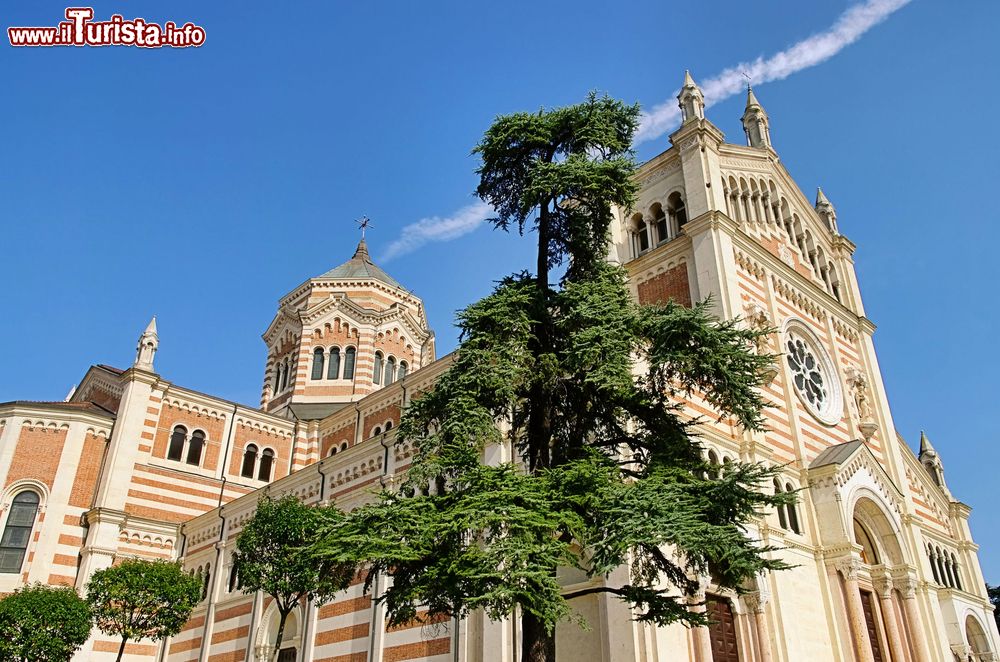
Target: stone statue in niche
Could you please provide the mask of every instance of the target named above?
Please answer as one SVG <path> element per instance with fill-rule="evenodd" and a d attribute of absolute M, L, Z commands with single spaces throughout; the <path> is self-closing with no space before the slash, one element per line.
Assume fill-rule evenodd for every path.
<path fill-rule="evenodd" d="M 868 390 L 868 381 L 860 371 L 854 370 L 849 379 L 852 390 L 853 397 L 859 420 L 863 422 L 872 419 L 872 408 Z"/>
<path fill-rule="evenodd" d="M 772 326 L 772 321 L 766 310 L 756 304 L 750 304 L 745 309 L 745 319 L 749 328 L 758 331 L 770 330 Z M 756 337 L 754 341 L 756 353 L 761 356 L 771 354 L 771 333 L 762 333 Z M 762 376 L 765 384 L 770 384 L 776 378 L 778 370 L 772 363 L 764 372 Z"/>
<path fill-rule="evenodd" d="M 747 306 L 745 310 L 746 314 L 745 319 L 749 328 L 754 330 L 761 331 L 771 328 L 771 320 L 766 311 L 760 305 L 752 304 Z M 769 353 L 770 349 L 770 334 L 761 334 L 755 340 L 756 353 L 760 355 Z"/>

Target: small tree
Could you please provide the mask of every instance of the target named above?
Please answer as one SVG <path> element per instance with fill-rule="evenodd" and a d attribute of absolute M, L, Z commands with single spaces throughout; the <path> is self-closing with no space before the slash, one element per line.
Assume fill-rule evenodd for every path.
<path fill-rule="evenodd" d="M 0 660 L 31 662 L 42 660 L 54 662 L 68 661 L 88 638 L 92 627 L 92 618 L 90 606 L 71 587 L 53 587 L 40 584 L 35 584 L 17 590 L 0 601 Z"/>
<path fill-rule="evenodd" d="M 290 612 L 304 602 L 311 600 L 320 605 L 332 599 L 336 593 L 349 585 L 355 573 L 353 566 L 337 564 L 324 564 L 306 551 L 316 540 L 323 517 L 316 508 L 304 504 L 291 495 L 276 500 L 266 496 L 259 501 L 255 514 L 239 534 L 235 556 L 235 566 L 241 589 L 244 593 L 264 592 L 272 597 L 279 614 L 279 622 L 271 659 L 277 658 L 283 639 L 285 623 Z"/>
<path fill-rule="evenodd" d="M 127 641 L 143 639 L 157 640 L 178 634 L 201 598 L 202 580 L 184 573 L 178 562 L 156 561 L 133 559 L 94 573 L 87 587 L 87 600 L 92 608 L 97 627 L 106 635 L 122 637 L 116 660 L 121 661 Z"/>

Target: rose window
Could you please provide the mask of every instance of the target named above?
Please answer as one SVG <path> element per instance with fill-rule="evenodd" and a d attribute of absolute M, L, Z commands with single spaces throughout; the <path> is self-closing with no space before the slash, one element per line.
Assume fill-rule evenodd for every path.
<path fill-rule="evenodd" d="M 824 377 L 821 371 L 820 363 L 815 355 L 802 339 L 790 337 L 786 342 L 787 352 L 786 359 L 791 370 L 795 387 L 809 404 L 818 410 L 822 410 L 827 399 L 827 394 Z"/>
<path fill-rule="evenodd" d="M 834 375 L 833 363 L 814 334 L 803 324 L 797 320 L 789 320 L 785 327 L 784 346 L 785 358 L 796 393 L 811 413 L 825 423 L 832 425 L 838 423 L 842 415 L 842 401 L 837 380 Z"/>

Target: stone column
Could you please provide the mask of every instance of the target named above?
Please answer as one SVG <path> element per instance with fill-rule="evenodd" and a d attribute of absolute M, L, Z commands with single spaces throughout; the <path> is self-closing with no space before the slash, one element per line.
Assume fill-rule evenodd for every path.
<path fill-rule="evenodd" d="M 713 662 L 711 643 L 709 630 L 707 626 L 698 626 L 691 629 L 695 652 L 695 658 L 696 662 Z M 700 588 L 691 598 L 691 604 L 689 608 L 692 612 L 704 614 L 706 611 L 706 583 L 702 582 Z"/>
<path fill-rule="evenodd" d="M 846 609 L 857 661 L 862 662 L 874 662 L 873 650 L 865 620 L 858 581 L 858 576 L 861 566 L 860 560 L 853 557 L 847 557 L 837 562 L 836 567 L 843 579 Z"/>
<path fill-rule="evenodd" d="M 915 655 L 914 662 L 928 662 L 932 661 L 916 597 L 917 579 L 911 575 L 907 575 L 895 579 L 895 584 L 900 591 L 903 598 L 904 611 L 909 631 L 913 639 L 912 644 Z"/>
<path fill-rule="evenodd" d="M 767 595 L 759 592 L 747 594 L 743 596 L 744 601 L 754 618 L 756 627 L 758 656 L 759 662 L 772 662 L 771 645 L 771 641 L 769 628 L 765 606 L 766 606 L 768 599 Z"/>
<path fill-rule="evenodd" d="M 874 586 L 880 600 L 884 622 L 892 660 L 902 662 L 906 659 L 904 655 L 904 649 L 897 621 L 893 599 L 893 586 L 890 576 L 886 573 L 879 577 L 874 578 Z"/>

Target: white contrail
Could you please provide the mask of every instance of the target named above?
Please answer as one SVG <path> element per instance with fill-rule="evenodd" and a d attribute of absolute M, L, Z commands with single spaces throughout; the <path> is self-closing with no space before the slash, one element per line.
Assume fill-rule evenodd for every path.
<path fill-rule="evenodd" d="M 748 73 L 754 84 L 783 79 L 794 73 L 826 61 L 857 40 L 867 31 L 884 20 L 912 0 L 868 0 L 847 9 L 829 29 L 811 36 L 767 58 L 759 57 L 752 62 L 744 62 L 728 68 L 716 76 L 700 83 L 707 107 L 742 91 L 746 82 L 743 73 Z M 640 143 L 660 137 L 680 123 L 680 112 L 676 100 L 670 99 L 643 113 L 635 142 Z"/>
<path fill-rule="evenodd" d="M 728 68 L 712 78 L 700 83 L 708 107 L 742 91 L 745 83 L 744 73 L 750 76 L 754 84 L 783 79 L 794 73 L 826 61 L 857 40 L 873 27 L 912 0 L 867 0 L 847 9 L 830 28 L 807 38 L 767 58 L 759 57 L 752 62 L 744 62 Z M 471 232 L 493 214 L 490 206 L 480 201 L 460 209 L 448 217 L 429 217 L 405 226 L 400 235 L 387 249 L 381 258 L 385 261 L 412 252 L 430 242 L 451 240 Z M 680 123 L 680 111 L 676 102 L 673 98 L 643 113 L 635 139 L 636 144 L 661 137 Z"/>
<path fill-rule="evenodd" d="M 446 241 L 460 237 L 474 230 L 494 213 L 491 206 L 481 201 L 477 201 L 458 210 L 449 217 L 434 217 L 424 218 L 405 226 L 396 240 L 391 243 L 381 257 L 381 261 L 387 261 L 416 250 L 429 242 Z"/>

